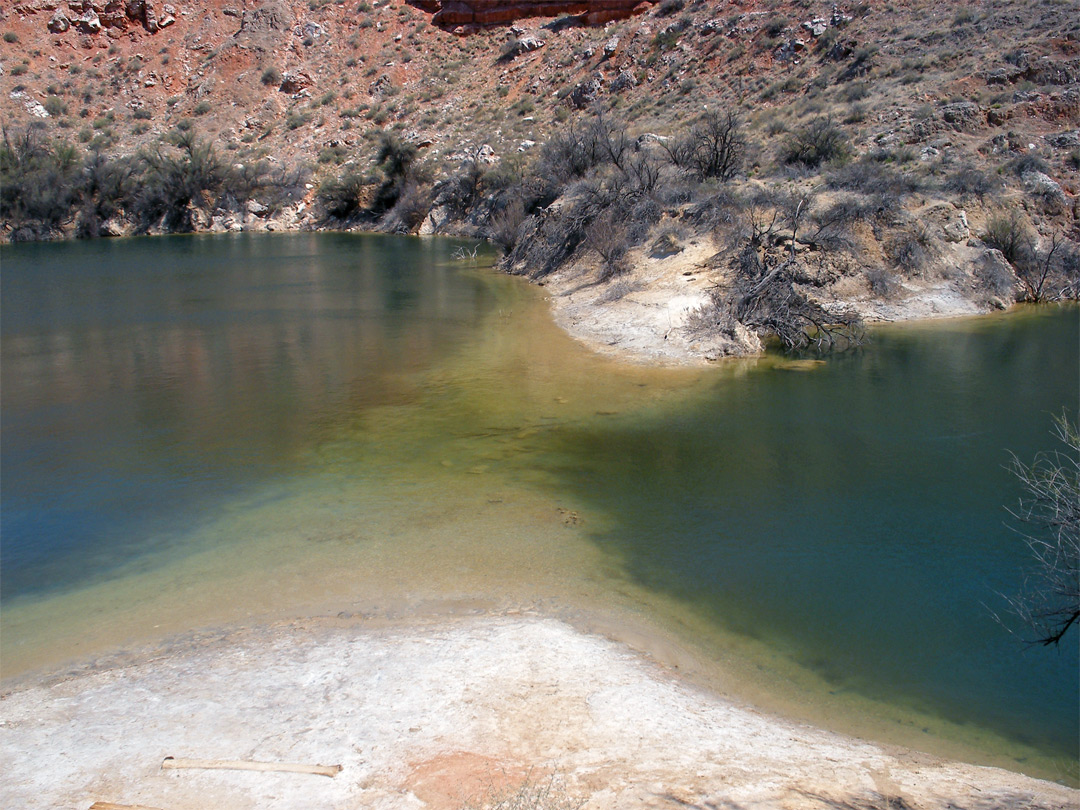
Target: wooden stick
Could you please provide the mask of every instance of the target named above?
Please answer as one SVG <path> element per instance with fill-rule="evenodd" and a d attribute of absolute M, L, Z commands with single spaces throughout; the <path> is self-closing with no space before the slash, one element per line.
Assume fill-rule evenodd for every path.
<path fill-rule="evenodd" d="M 162 769 L 215 769 L 244 770 L 266 772 L 286 772 L 319 775 L 330 777 L 336 776 L 342 769 L 341 764 L 329 766 L 287 763 L 273 763 L 245 761 L 188 759 L 169 757 L 165 758 L 162 764 Z"/>
<path fill-rule="evenodd" d="M 117 804 L 108 802 L 96 801 L 88 810 L 159 810 L 161 809 L 142 805 L 133 805 Z"/>

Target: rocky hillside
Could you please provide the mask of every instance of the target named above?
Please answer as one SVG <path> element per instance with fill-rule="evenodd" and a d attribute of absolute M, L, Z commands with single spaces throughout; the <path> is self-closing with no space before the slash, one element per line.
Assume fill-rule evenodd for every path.
<path fill-rule="evenodd" d="M 155 0 L 22 0 L 0 7 L 0 75 L 5 131 L 0 212 L 8 239 L 204 228 L 355 227 L 448 232 L 491 238 L 507 251 L 506 267 L 536 278 L 596 274 L 597 309 L 641 297 L 634 272 L 663 261 L 664 277 L 691 277 L 699 284 L 665 328 L 721 330 L 705 354 L 751 350 L 762 333 L 799 346 L 829 321 L 963 312 L 1077 294 L 1078 190 L 1080 183 L 1080 22 L 1070 0 L 1013 0 L 959 9 L 920 0 L 841 6 L 811 0 L 531 2 L 408 0 L 250 0 L 160 3 Z M 776 309 L 811 319 L 791 333 L 775 322 Z M 39 192 L 72 187 L 63 200 Z"/>
<path fill-rule="evenodd" d="M 669 0 L 658 4 L 477 2 L 457 3 L 344 0 L 222 0 L 164 3 L 153 0 L 16 0 L 0 7 L 3 117 L 8 130 L 42 124 L 50 134 L 108 152 L 132 152 L 186 122 L 240 157 L 261 155 L 325 165 L 371 157 L 360 152 L 373 131 L 393 127 L 440 159 L 487 143 L 499 157 L 530 148 L 564 122 L 601 105 L 622 115 L 641 131 L 666 132 L 708 105 L 744 109 L 762 146 L 808 115 L 833 115 L 860 151 L 878 147 L 908 147 L 926 162 L 951 154 L 996 158 L 997 165 L 1015 154 L 1035 154 L 1048 163 L 1051 177 L 1071 196 L 1077 191 L 1077 174 L 1067 160 L 1080 146 L 1075 133 L 1080 113 L 1080 28 L 1071 1 L 1006 0 L 975 11 L 910 0 L 883 6 L 756 0 L 734 3 Z M 575 13 L 585 6 L 638 14 L 603 25 L 586 25 Z M 451 23 L 478 17 L 509 24 L 485 28 Z M 525 16 L 547 8 L 571 12 L 551 18 Z"/>

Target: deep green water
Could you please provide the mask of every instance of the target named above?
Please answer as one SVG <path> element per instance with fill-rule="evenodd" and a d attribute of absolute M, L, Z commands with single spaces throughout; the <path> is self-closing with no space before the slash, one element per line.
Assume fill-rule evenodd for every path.
<path fill-rule="evenodd" d="M 805 671 L 836 704 L 890 707 L 932 737 L 938 720 L 990 760 L 1074 780 L 1080 710 L 1076 634 L 1058 649 L 1027 648 L 992 617 L 1024 580 L 1027 558 L 1005 510 L 1021 493 L 1007 469 L 1010 449 L 1026 460 L 1051 445 L 1052 416 L 1080 407 L 1080 319 L 1075 308 L 877 331 L 864 349 L 809 367 L 771 359 L 691 372 L 622 368 L 593 357 L 551 328 L 538 295 L 519 281 L 453 260 L 454 241 L 295 234 L 162 238 L 4 247 L 0 253 L 2 416 L 0 542 L 5 654 L 9 660 L 142 615 L 157 628 L 186 604 L 196 624 L 220 605 L 222 616 L 341 598 L 510 595 L 566 601 L 632 592 L 766 651 L 773 682 Z M 72 617 L 67 637 L 55 613 Z"/>

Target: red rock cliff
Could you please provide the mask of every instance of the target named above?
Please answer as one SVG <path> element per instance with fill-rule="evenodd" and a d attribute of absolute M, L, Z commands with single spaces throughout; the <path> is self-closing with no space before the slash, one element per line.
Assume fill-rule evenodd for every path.
<path fill-rule="evenodd" d="M 530 17 L 553 17 L 566 14 L 577 15 L 587 24 L 600 24 L 613 20 L 625 18 L 648 9 L 657 0 L 536 0 L 532 2 L 518 2 L 503 0 L 474 0 L 470 2 L 453 0 L 405 0 L 409 4 L 433 14 L 433 23 L 443 27 L 452 27 L 460 25 L 474 25 L 485 26 L 509 24 L 519 19 Z"/>

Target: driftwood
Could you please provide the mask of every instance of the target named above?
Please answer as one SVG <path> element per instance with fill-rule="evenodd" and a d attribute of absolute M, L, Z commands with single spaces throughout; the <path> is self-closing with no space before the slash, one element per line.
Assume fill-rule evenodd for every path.
<path fill-rule="evenodd" d="M 169 756 L 165 758 L 162 764 L 162 769 L 211 769 L 242 770 L 266 772 L 286 772 L 319 775 L 330 777 L 336 776 L 342 769 L 342 765 L 334 765 L 330 766 L 288 763 L 274 763 L 246 761 L 189 759 L 177 758 Z"/>
<path fill-rule="evenodd" d="M 142 805 L 133 805 L 117 804 L 108 802 L 96 801 L 88 810 L 159 810 L 161 809 Z"/>

